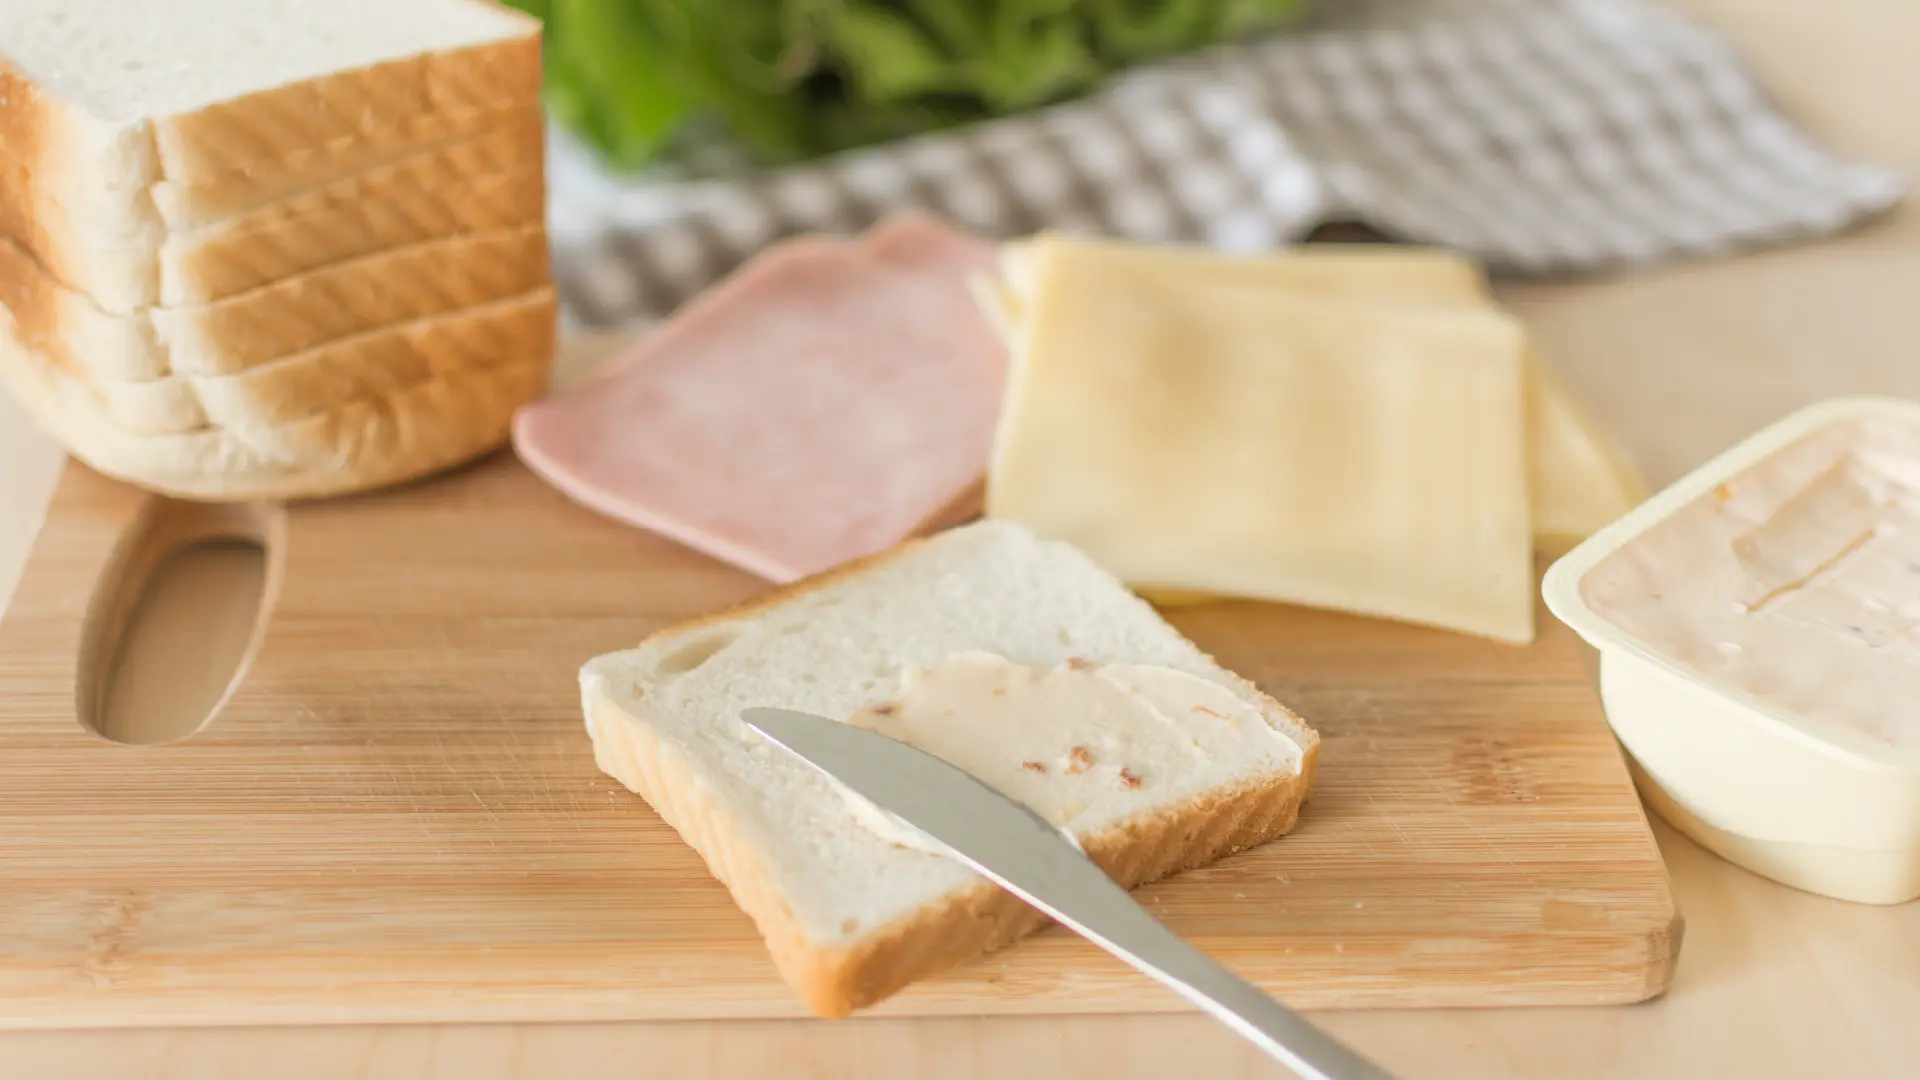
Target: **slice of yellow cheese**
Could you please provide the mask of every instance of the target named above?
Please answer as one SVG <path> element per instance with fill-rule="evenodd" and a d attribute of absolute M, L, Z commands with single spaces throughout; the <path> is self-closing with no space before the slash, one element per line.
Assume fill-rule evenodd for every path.
<path fill-rule="evenodd" d="M 988 478 L 987 513 L 1071 542 L 1135 587 L 1285 601 L 1443 627 L 1514 642 L 1532 640 L 1534 607 L 1524 410 L 1523 330 L 1504 314 L 1467 304 L 1385 304 L 1328 290 L 1278 289 L 1263 275 L 1190 273 L 1195 257 L 1049 238 L 1014 256 L 1028 261 L 1007 282 L 1019 307 L 1017 346 Z"/>
<path fill-rule="evenodd" d="M 1471 261 L 1438 249 L 1351 245 L 1306 245 L 1266 258 L 1233 258 L 1199 249 L 1071 241 L 1110 260 L 1143 271 L 1205 276 L 1209 280 L 1259 281 L 1277 289 L 1314 290 L 1397 305 L 1420 304 L 1461 305 L 1498 311 L 1482 271 Z M 1556 372 L 1530 341 L 1526 348 L 1528 451 L 1533 533 L 1544 547 L 1575 544 L 1645 499 L 1645 487 L 1625 457 L 1570 394 Z M 1037 280 L 1037 251 L 1061 239 L 1043 233 L 1033 239 L 1004 244 L 1001 252 L 1002 281 L 981 286 L 980 301 L 1012 345 L 1020 331 L 1024 298 L 1033 295 Z M 1156 602 L 1177 602 L 1180 598 L 1155 596 Z"/>
<path fill-rule="evenodd" d="M 1529 430 L 1535 539 L 1542 546 L 1570 547 L 1646 500 L 1646 492 L 1640 477 L 1614 443 L 1565 388 L 1557 372 L 1530 350 L 1530 409 Z"/>

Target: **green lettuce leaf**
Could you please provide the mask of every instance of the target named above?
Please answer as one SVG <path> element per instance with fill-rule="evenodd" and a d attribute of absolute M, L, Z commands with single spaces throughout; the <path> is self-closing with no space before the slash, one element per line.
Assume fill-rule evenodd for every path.
<path fill-rule="evenodd" d="M 764 163 L 778 163 L 1023 110 L 1084 94 L 1120 67 L 1241 35 L 1283 27 L 1300 17 L 1306 0 L 508 0 L 544 22 L 548 100 L 555 117 L 619 166 L 638 168 L 672 156 L 677 140 L 692 130 L 720 129 Z"/>

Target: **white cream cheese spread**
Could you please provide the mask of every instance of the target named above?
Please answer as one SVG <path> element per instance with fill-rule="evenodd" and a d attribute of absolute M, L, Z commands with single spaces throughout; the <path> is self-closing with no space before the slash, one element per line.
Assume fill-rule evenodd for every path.
<path fill-rule="evenodd" d="M 1581 597 L 1595 614 L 1687 667 L 1815 724 L 1843 727 L 1889 748 L 1920 749 L 1920 427 L 1889 417 L 1867 416 L 1823 427 L 1746 468 L 1623 545 L 1582 577 Z"/>
<path fill-rule="evenodd" d="M 915 746 L 965 771 L 1030 808 L 1074 837 L 1148 809 L 1169 805 L 1246 776 L 1298 770 L 1302 749 L 1264 718 L 1259 709 L 1220 684 L 1180 671 L 1151 665 L 1099 665 L 1076 659 L 1048 668 L 1019 665 L 993 653 L 973 651 L 954 654 L 930 668 L 908 667 L 896 698 L 864 707 L 846 721 Z M 864 824 L 897 843 L 925 848 L 926 840 L 859 798 L 851 799 Z"/>

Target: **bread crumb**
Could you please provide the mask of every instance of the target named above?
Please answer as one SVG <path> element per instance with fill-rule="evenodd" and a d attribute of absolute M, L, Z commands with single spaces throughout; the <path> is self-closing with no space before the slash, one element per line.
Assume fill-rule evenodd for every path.
<path fill-rule="evenodd" d="M 1085 746 L 1073 746 L 1069 752 L 1068 757 L 1068 763 L 1064 771 L 1070 775 L 1076 775 L 1084 772 L 1092 765 L 1094 761 L 1091 751 Z"/>
<path fill-rule="evenodd" d="M 841 924 L 841 931 L 847 934 L 851 934 L 857 931 L 859 927 L 859 919 L 854 917 L 847 917 Z"/>
<path fill-rule="evenodd" d="M 1122 786 L 1127 789 L 1138 789 L 1144 781 L 1127 767 L 1122 767 L 1119 772 L 1119 776 Z"/>
<path fill-rule="evenodd" d="M 1030 761 L 1023 761 L 1021 767 L 1026 770 L 1044 774 L 1047 772 L 1046 766 L 1041 762 L 1028 760 Z"/>
<path fill-rule="evenodd" d="M 872 707 L 871 711 L 877 715 L 884 716 L 891 716 L 895 714 L 899 711 L 899 704 L 894 702 L 885 702 Z"/>
<path fill-rule="evenodd" d="M 1085 671 L 1093 669 L 1096 665 L 1092 662 L 1080 657 L 1070 657 L 1066 662 L 1067 667 L 1072 670 L 1079 671 Z"/>

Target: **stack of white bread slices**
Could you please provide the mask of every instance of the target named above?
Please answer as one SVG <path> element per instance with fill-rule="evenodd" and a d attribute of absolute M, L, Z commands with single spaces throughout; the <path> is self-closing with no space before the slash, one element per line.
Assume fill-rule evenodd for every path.
<path fill-rule="evenodd" d="M 96 470 L 165 494 L 207 500 L 316 497 L 396 483 L 461 463 L 503 443 L 513 409 L 545 392 L 557 318 L 545 230 L 540 34 L 537 21 L 482 0 L 0 0 L 0 375 L 32 417 Z"/>

